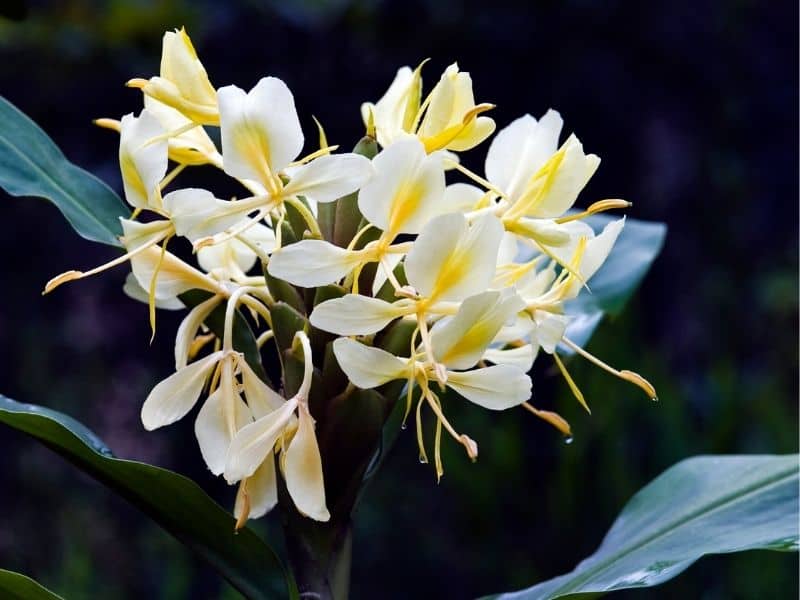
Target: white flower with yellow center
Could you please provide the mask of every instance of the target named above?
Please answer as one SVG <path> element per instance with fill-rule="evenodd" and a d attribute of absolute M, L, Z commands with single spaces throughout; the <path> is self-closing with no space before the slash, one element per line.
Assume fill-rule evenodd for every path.
<path fill-rule="evenodd" d="M 361 108 L 363 120 L 368 130 L 374 129 L 379 142 L 384 148 L 411 135 L 416 136 L 423 144 L 427 152 L 442 150 L 465 151 L 475 147 L 491 135 L 495 128 L 495 123 L 491 118 L 479 115 L 495 107 L 489 103 L 475 104 L 470 73 L 460 71 L 457 64 L 453 63 L 446 70 L 425 100 L 421 101 L 421 64 L 414 72 L 408 67 L 401 68 L 384 96 L 376 104 L 364 103 Z"/>

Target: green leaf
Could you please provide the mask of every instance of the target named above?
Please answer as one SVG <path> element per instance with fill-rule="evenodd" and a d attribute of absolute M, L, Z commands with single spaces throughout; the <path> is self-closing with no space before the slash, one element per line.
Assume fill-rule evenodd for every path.
<path fill-rule="evenodd" d="M 6 570 L 0 568 L 0 596 L 6 600 L 63 600 L 63 598 L 47 589 L 32 579 L 21 574 Z"/>
<path fill-rule="evenodd" d="M 629 501 L 594 554 L 580 563 L 574 571 L 525 590 L 494 597 L 504 600 L 535 600 L 601 593 L 628 588 L 649 587 L 673 578 L 704 555 L 757 549 L 797 551 L 800 536 L 798 529 L 798 455 L 773 456 L 765 455 L 732 455 L 728 456 L 703 456 L 687 459 L 670 468 L 641 490 Z"/>
<path fill-rule="evenodd" d="M 32 436 L 133 504 L 214 568 L 247 598 L 260 599 L 290 596 L 297 598 L 296 587 L 275 552 L 251 529 L 245 528 L 235 534 L 233 517 L 213 500 L 192 480 L 171 471 L 140 462 L 115 458 L 109 449 L 93 432 L 71 417 L 41 406 L 19 403 L 0 395 L 0 422 Z"/>
<path fill-rule="evenodd" d="M 83 237 L 90 240 L 117 246 L 121 245 L 117 237 L 122 234 L 119 217 L 128 216 L 131 212 L 113 190 L 93 175 L 68 161 L 56 145 L 36 124 L 4 98 L 0 97 L 0 185 L 9 195 L 41 197 L 55 204 L 76 231 Z"/>
<path fill-rule="evenodd" d="M 589 282 L 589 290 L 583 290 L 579 296 L 565 305 L 565 312 L 573 317 L 565 335 L 579 345 L 584 346 L 606 313 L 615 316 L 619 314 L 638 287 L 663 247 L 667 229 L 666 224 L 632 219 L 626 219 L 625 225 L 608 259 Z M 584 220 L 597 232 L 601 231 L 607 224 L 616 219 L 605 215 L 594 215 Z M 572 354 L 571 350 L 561 344 L 559 351 L 563 354 Z"/>

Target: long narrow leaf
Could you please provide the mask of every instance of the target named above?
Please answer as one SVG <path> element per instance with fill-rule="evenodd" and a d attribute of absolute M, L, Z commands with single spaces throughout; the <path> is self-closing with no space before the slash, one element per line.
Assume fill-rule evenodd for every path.
<path fill-rule="evenodd" d="M 685 460 L 670 468 L 636 494 L 622 511 L 596 552 L 578 565 L 574 571 L 524 590 L 495 597 L 504 600 L 538 600 L 608 592 L 621 589 L 653 586 L 675 577 L 704 555 L 757 549 L 792 551 L 798 550 L 798 455 L 778 456 L 701 456 Z"/>
<path fill-rule="evenodd" d="M 98 178 L 67 160 L 61 151 L 42 129 L 4 98 L 0 97 L 0 187 L 11 195 L 41 197 L 53 203 L 82 237 L 94 241 L 119 246 L 118 236 L 122 233 L 118 217 L 129 215 L 130 211 L 115 192 Z"/>
<path fill-rule="evenodd" d="M 3 569 L 0 569 L 0 597 L 6 600 L 63 600 L 62 597 L 52 592 L 34 580 L 24 575 Z"/>
<path fill-rule="evenodd" d="M 118 494 L 124 497 L 211 565 L 247 598 L 262 599 L 281 597 L 296 597 L 296 588 L 274 551 L 253 531 L 246 528 L 235 534 L 233 517 L 215 502 L 195 483 L 182 475 L 144 463 L 115 458 L 106 445 L 90 430 L 72 418 L 44 407 L 22 403 L 0 396 L 0 422 L 34 437 Z"/>

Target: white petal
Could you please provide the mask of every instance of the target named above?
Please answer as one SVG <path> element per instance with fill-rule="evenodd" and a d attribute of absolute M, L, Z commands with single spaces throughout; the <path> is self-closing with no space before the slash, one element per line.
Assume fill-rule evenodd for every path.
<path fill-rule="evenodd" d="M 286 403 L 285 399 L 259 378 L 246 361 L 242 359 L 238 363 L 241 370 L 243 390 L 248 404 L 255 419 L 259 419 L 269 413 L 279 409 Z"/>
<path fill-rule="evenodd" d="M 358 201 L 359 208 L 368 221 L 393 236 L 402 233 L 416 234 L 433 216 L 443 213 L 441 200 L 445 190 L 445 179 L 441 155 L 435 153 L 428 155 L 420 141 L 413 136 L 396 142 L 378 154 L 373 160 L 375 175 L 360 189 Z"/>
<path fill-rule="evenodd" d="M 175 365 L 176 370 L 180 370 L 187 365 L 190 347 L 195 338 L 200 327 L 206 319 L 219 304 L 222 298 L 219 296 L 215 295 L 192 308 L 181 323 L 176 334 L 175 349 Z"/>
<path fill-rule="evenodd" d="M 524 302 L 511 290 L 507 288 L 502 292 L 490 291 L 475 295 L 465 300 L 453 318 L 437 322 L 431 330 L 431 340 L 435 360 L 453 369 L 468 369 L 476 364 L 504 325 L 526 306 Z"/>
<path fill-rule="evenodd" d="M 532 339 L 541 346 L 542 349 L 549 354 L 553 353 L 557 344 L 560 343 L 570 319 L 569 316 L 550 313 L 542 310 L 536 310 L 534 313 L 534 321 L 536 325 L 531 334 Z"/>
<path fill-rule="evenodd" d="M 353 294 L 348 294 L 340 298 L 337 298 L 323 302 L 317 305 L 310 316 L 310 321 L 313 326 L 323 330 L 341 335 L 367 335 L 380 331 L 393 320 L 404 313 L 404 306 L 402 302 L 394 303 L 389 303 L 379 299 Z"/>
<path fill-rule="evenodd" d="M 314 422 L 305 404 L 299 404 L 299 426 L 285 452 L 284 473 L 287 489 L 298 510 L 303 514 L 317 521 L 328 521 L 330 517 L 326 504 L 323 474 L 319 449 L 314 429 Z"/>
<path fill-rule="evenodd" d="M 198 400 L 207 378 L 223 355 L 223 352 L 216 352 L 181 369 L 155 386 L 146 399 L 141 411 L 141 418 L 145 429 L 152 430 L 175 422 L 187 414 Z"/>
<path fill-rule="evenodd" d="M 175 227 L 177 235 L 183 236 L 193 242 L 201 238 L 214 235 L 242 221 L 246 216 L 248 211 L 237 210 L 239 207 L 237 203 L 218 199 L 209 191 L 198 188 L 187 188 L 174 191 L 164 196 L 163 205 Z"/>
<path fill-rule="evenodd" d="M 146 304 L 149 304 L 149 293 L 140 286 L 133 273 L 129 273 L 126 277 L 123 287 L 123 292 L 128 296 L 133 299 Z M 176 297 L 162 299 L 156 298 L 154 304 L 156 308 L 164 310 L 180 310 L 185 308 L 184 303 Z"/>
<path fill-rule="evenodd" d="M 193 289 L 201 289 L 214 293 L 225 293 L 218 283 L 201 272 L 185 263 L 169 252 L 162 252 L 161 247 L 152 246 L 130 258 L 133 273 L 141 287 L 148 291 L 157 268 L 155 295 L 157 299 L 173 298 L 186 291 Z"/>
<path fill-rule="evenodd" d="M 274 77 L 267 77 L 261 79 L 248 94 L 236 86 L 228 86 L 218 89 L 217 96 L 219 105 L 224 171 L 230 175 L 238 178 L 255 180 L 264 183 L 281 171 L 298 156 L 303 146 L 303 136 L 292 94 L 284 82 Z"/>
<path fill-rule="evenodd" d="M 476 205 L 484 196 L 485 192 L 476 186 L 465 183 L 456 183 L 447 186 L 442 201 L 443 206 L 440 214 L 444 214 L 452 212 L 466 212 L 474 209 Z"/>
<path fill-rule="evenodd" d="M 213 245 L 201 247 L 197 252 L 198 263 L 208 273 L 214 272 L 221 279 L 235 279 L 243 276 L 252 269 L 259 257 L 248 244 L 237 238 L 243 238 L 251 244 L 258 246 L 265 255 L 273 251 L 275 244 L 274 232 L 268 227 L 260 223 L 255 223 L 238 236 Z"/>
<path fill-rule="evenodd" d="M 246 490 L 249 510 L 248 518 L 259 518 L 271 510 L 278 503 L 275 460 L 269 455 L 253 474 L 247 479 Z M 234 510 L 234 516 L 239 519 L 244 509 L 244 498 L 241 489 L 237 495 Z"/>
<path fill-rule="evenodd" d="M 538 348 L 529 343 L 525 345 L 508 349 L 492 348 L 488 349 L 484 354 L 483 359 L 494 364 L 503 364 L 512 366 L 525 373 L 529 372 L 535 359 Z"/>
<path fill-rule="evenodd" d="M 208 397 L 198 414 L 195 423 L 195 433 L 204 461 L 211 472 L 215 475 L 221 475 L 225 468 L 227 451 L 236 432 L 251 422 L 251 416 L 247 406 L 235 390 L 225 390 L 221 387 Z"/>
<path fill-rule="evenodd" d="M 322 240 L 302 240 L 296 243 L 285 246 L 271 255 L 267 270 L 272 276 L 302 287 L 316 287 L 333 283 L 343 278 L 357 265 L 361 262 L 362 254 L 342 248 Z"/>
<path fill-rule="evenodd" d="M 394 79 L 385 93 L 376 104 L 368 103 L 362 104 L 362 115 L 365 125 L 368 124 L 368 112 L 371 107 L 378 141 L 383 148 L 387 147 L 404 135 L 409 106 L 416 112 L 420 99 L 420 78 L 414 76 L 414 71 L 407 65 L 398 70 Z"/>
<path fill-rule="evenodd" d="M 151 144 L 153 139 L 165 132 L 158 120 L 145 109 L 137 119 L 131 114 L 123 116 L 120 125 L 119 160 L 126 200 L 134 207 L 141 208 L 157 206 L 158 188 L 160 182 L 166 174 L 168 159 L 168 145 L 165 139 Z"/>
<path fill-rule="evenodd" d="M 340 366 L 353 384 L 364 389 L 374 388 L 392 380 L 406 377 L 409 367 L 407 359 L 401 359 L 379 348 L 367 346 L 349 338 L 340 338 L 334 341 L 333 347 L 334 353 Z"/>
<path fill-rule="evenodd" d="M 294 411 L 297 407 L 297 401 L 293 399 L 286 402 L 278 409 L 241 428 L 236 434 L 229 447 L 225 464 L 224 475 L 227 483 L 233 483 L 247 477 L 251 476 L 264 461 L 271 454 L 276 442 L 291 421 Z"/>
<path fill-rule="evenodd" d="M 170 81 L 178 88 L 182 97 L 191 102 L 202 105 L 213 105 L 215 101 L 214 89 L 209 80 L 206 72 L 189 38 L 184 29 L 166 32 L 163 37 L 162 56 L 160 66 L 160 73 L 161 77 Z"/>
<path fill-rule="evenodd" d="M 170 137 L 168 141 L 170 158 L 178 162 L 189 164 L 200 164 L 208 162 L 212 157 L 219 158 L 218 150 L 203 127 L 197 126 L 176 136 Z M 159 122 L 166 131 L 176 131 L 192 122 L 179 111 L 157 100 L 150 95 L 144 94 L 144 106 Z"/>
<path fill-rule="evenodd" d="M 536 198 L 530 209 L 525 211 L 528 216 L 539 218 L 556 218 L 562 216 L 575 202 L 579 193 L 583 189 L 599 166 L 601 160 L 595 154 L 584 155 L 582 143 L 572 134 L 559 151 L 560 160 L 550 161 L 537 173 L 534 180 L 525 193 L 526 197 Z"/>
<path fill-rule="evenodd" d="M 377 268 L 372 287 L 372 295 L 377 296 L 385 283 L 387 282 L 388 278 L 386 269 L 388 268 L 392 273 L 406 255 L 399 253 L 385 254 L 381 263 L 385 263 L 386 266 L 380 265 Z"/>
<path fill-rule="evenodd" d="M 465 372 L 448 372 L 447 386 L 451 388 L 470 401 L 490 410 L 503 410 L 520 404 L 528 400 L 531 395 L 531 379 L 518 368 L 502 364 Z"/>
<path fill-rule="evenodd" d="M 606 260 L 610 253 L 625 224 L 625 219 L 624 217 L 606 225 L 601 233 L 592 239 L 588 240 L 585 251 L 580 264 L 580 274 L 586 282 L 596 273 Z"/>
<path fill-rule="evenodd" d="M 582 229 L 575 228 L 570 244 L 562 248 L 554 249 L 554 254 L 567 264 L 571 261 L 580 236 L 587 237 L 586 245 L 578 269 L 584 283 L 575 280 L 563 297 L 566 299 L 573 298 L 578 295 L 583 287 L 599 269 L 606 260 L 623 228 L 625 221 L 625 217 L 607 224 L 599 235 L 595 236 L 591 228 L 581 222 Z"/>
<path fill-rule="evenodd" d="M 171 227 L 170 221 L 160 220 L 143 223 L 128 219 L 120 218 L 119 220 L 123 231 L 123 235 L 121 241 L 127 252 L 131 252 L 143 246 L 155 244 L 166 236 L 168 231 Z"/>
<path fill-rule="evenodd" d="M 374 172 L 371 161 L 363 156 L 351 153 L 324 155 L 297 169 L 283 191 L 286 196 L 301 195 L 319 203 L 332 202 L 361 188 L 370 178 Z"/>
<path fill-rule="evenodd" d="M 558 112 L 550 110 L 537 122 L 531 115 L 524 115 L 497 133 L 490 146 L 486 156 L 485 171 L 488 180 L 504 192 L 513 200 L 517 200 L 530 179 L 558 149 L 558 140 L 563 122 Z"/>
<path fill-rule="evenodd" d="M 485 291 L 489 286 L 495 274 L 497 255 L 504 229 L 499 220 L 490 214 L 479 217 L 470 226 L 462 214 L 447 214 L 434 219 L 423 229 L 405 260 L 405 273 L 410 284 L 426 297 L 441 300 L 459 301 L 469 296 Z"/>

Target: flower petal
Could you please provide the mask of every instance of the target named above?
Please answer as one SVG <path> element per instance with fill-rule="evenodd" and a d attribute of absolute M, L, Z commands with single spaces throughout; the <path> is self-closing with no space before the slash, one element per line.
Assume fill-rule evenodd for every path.
<path fill-rule="evenodd" d="M 222 299 L 219 295 L 215 295 L 192 308 L 182 321 L 177 331 L 175 345 L 175 365 L 176 370 L 180 370 L 187 365 L 189 353 L 191 345 L 195 338 L 200 327 L 213 310 L 218 306 Z"/>
<path fill-rule="evenodd" d="M 525 373 L 529 372 L 535 360 L 538 348 L 531 344 L 527 344 L 517 347 L 504 349 L 496 348 L 491 348 L 487 349 L 483 356 L 483 360 L 496 364 L 503 364 L 512 366 Z"/>
<path fill-rule="evenodd" d="M 447 386 L 451 388 L 470 401 L 490 410 L 502 410 L 516 406 L 528 400 L 531 396 L 531 378 L 518 368 L 504 364 L 464 372 L 456 372 L 448 371 Z"/>
<path fill-rule="evenodd" d="M 529 114 L 519 118 L 497 133 L 492 142 L 486 155 L 485 170 L 487 179 L 501 190 L 514 201 L 519 198 L 528 182 L 558 149 L 558 139 L 564 122 L 557 111 L 550 110 L 538 121 Z"/>
<path fill-rule="evenodd" d="M 249 509 L 248 518 L 259 518 L 271 510 L 278 502 L 275 460 L 268 456 L 264 461 L 246 481 L 247 505 Z M 242 487 L 237 494 L 234 510 L 234 515 L 237 520 L 241 518 L 245 505 Z"/>
<path fill-rule="evenodd" d="M 566 141 L 528 183 L 520 199 L 510 212 L 537 218 L 556 218 L 562 216 L 575 202 L 579 193 L 583 189 L 599 166 L 600 158 L 592 154 L 586 155 L 578 138 L 572 135 Z"/>
<path fill-rule="evenodd" d="M 525 303 L 511 290 L 507 288 L 502 292 L 489 291 L 470 297 L 463 302 L 453 318 L 437 322 L 431 330 L 431 341 L 435 360 L 453 369 L 469 369 L 477 363 L 503 326 L 525 307 Z"/>
<path fill-rule="evenodd" d="M 148 431 L 173 423 L 187 414 L 197 401 L 208 377 L 224 354 L 220 352 L 216 352 L 181 369 L 155 386 L 146 399 L 142 407 L 141 414 L 142 423 Z"/>
<path fill-rule="evenodd" d="M 313 326 L 323 330 L 341 335 L 366 335 L 378 332 L 396 318 L 404 314 L 405 310 L 403 302 L 389 303 L 379 299 L 353 294 L 348 294 L 340 298 L 331 299 L 321 303 L 316 306 L 310 316 L 310 321 Z"/>
<path fill-rule="evenodd" d="M 195 423 L 195 433 L 204 461 L 211 472 L 215 475 L 220 475 L 225 469 L 227 453 L 236 432 L 252 421 L 248 407 L 234 389 L 226 389 L 222 386 L 210 395 L 198 413 Z"/>
<path fill-rule="evenodd" d="M 146 110 L 142 110 L 138 119 L 131 114 L 123 116 L 120 125 L 119 161 L 126 200 L 132 206 L 139 208 L 158 207 L 158 187 L 166 173 L 168 161 L 168 145 L 166 140 L 151 141 L 166 132 L 156 118 Z"/>
<path fill-rule="evenodd" d="M 445 190 L 445 180 L 442 157 L 437 153 L 427 155 L 421 142 L 414 136 L 395 142 L 372 159 L 376 174 L 360 189 L 358 200 L 359 209 L 369 222 L 388 233 L 390 238 L 402 233 L 416 234 L 434 216 L 442 213 L 441 200 Z"/>
<path fill-rule="evenodd" d="M 272 276 L 302 287 L 315 287 L 330 284 L 343 278 L 362 261 L 362 253 L 341 248 L 326 241 L 320 240 L 302 240 L 296 243 L 285 246 L 271 255 L 267 270 Z"/>
<path fill-rule="evenodd" d="M 235 202 L 218 199 L 209 191 L 198 188 L 186 188 L 171 192 L 163 197 L 163 205 L 175 227 L 176 234 L 185 237 L 194 243 L 201 238 L 215 235 L 242 221 L 252 209 L 248 210 L 237 210 L 241 207 Z"/>
<path fill-rule="evenodd" d="M 332 202 L 361 188 L 372 176 L 374 172 L 371 161 L 365 157 L 354 153 L 323 155 L 307 164 L 297 168 L 283 192 L 286 196 L 301 195 L 319 203 Z"/>
<path fill-rule="evenodd" d="M 303 514 L 317 521 L 327 521 L 331 518 L 326 505 L 322 466 L 319 449 L 314 429 L 314 421 L 310 414 L 306 405 L 302 403 L 299 406 L 299 426 L 285 452 L 284 473 L 287 489 L 298 510 Z"/>
<path fill-rule="evenodd" d="M 145 304 L 149 304 L 149 295 L 147 290 L 143 289 L 133 274 L 129 272 L 123 285 L 123 292 L 129 297 Z M 170 297 L 161 299 L 155 298 L 154 304 L 156 308 L 164 310 L 181 310 L 187 307 L 181 300 L 176 297 Z"/>
<path fill-rule="evenodd" d="M 227 86 L 219 89 L 217 93 L 219 105 L 224 171 L 233 177 L 256 180 L 269 186 L 272 179 L 296 158 L 302 149 L 304 140 L 292 93 L 283 81 L 274 77 L 267 77 L 261 79 L 248 94 L 236 86 Z"/>
<path fill-rule="evenodd" d="M 242 384 L 246 400 L 255 419 L 259 419 L 264 416 L 282 407 L 287 402 L 279 393 L 275 391 L 259 378 L 253 370 L 245 360 L 239 360 L 238 364 L 241 370 Z"/>
<path fill-rule="evenodd" d="M 406 377 L 409 367 L 408 360 L 399 358 L 379 348 L 367 346 L 349 338 L 338 338 L 333 345 L 334 354 L 340 366 L 353 384 L 363 389 L 374 388 L 392 380 Z"/>
<path fill-rule="evenodd" d="M 261 417 L 256 421 L 244 426 L 236 433 L 229 447 L 225 461 L 224 475 L 227 483 L 234 483 L 252 475 L 256 470 L 272 452 L 276 442 L 290 423 L 294 412 L 298 405 L 297 400 L 293 398 L 283 404 L 280 408 Z"/>
<path fill-rule="evenodd" d="M 484 291 L 488 288 L 495 273 L 498 250 L 503 234 L 503 226 L 497 218 L 491 215 L 482 215 L 469 226 L 463 214 L 449 214 L 437 217 L 427 224 L 416 240 L 405 261 L 405 273 L 410 284 L 424 296 L 431 299 L 457 301 Z"/>
<path fill-rule="evenodd" d="M 133 273 L 141 287 L 149 291 L 153 277 L 157 272 L 155 291 L 155 298 L 160 299 L 172 298 L 186 291 L 193 289 L 200 289 L 217 294 L 225 294 L 225 290 L 214 280 L 181 260 L 169 252 L 163 252 L 159 246 L 152 246 L 130 258 Z"/>

